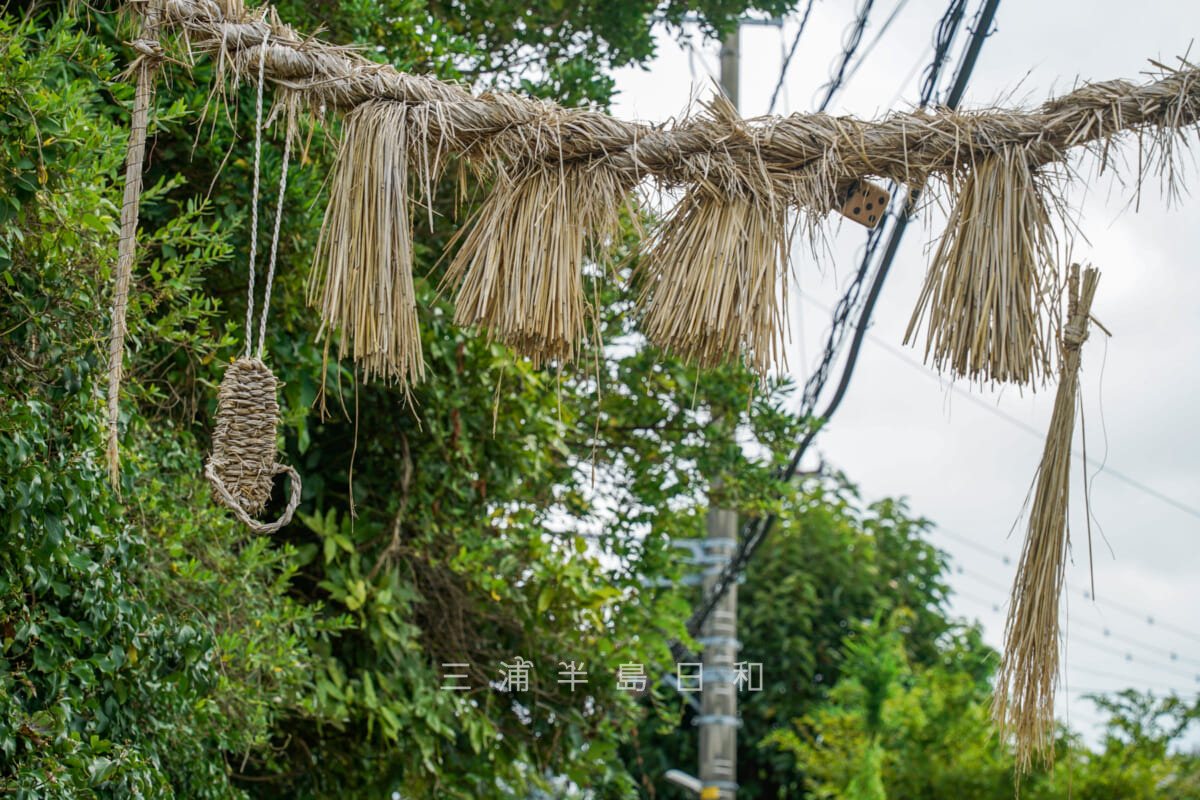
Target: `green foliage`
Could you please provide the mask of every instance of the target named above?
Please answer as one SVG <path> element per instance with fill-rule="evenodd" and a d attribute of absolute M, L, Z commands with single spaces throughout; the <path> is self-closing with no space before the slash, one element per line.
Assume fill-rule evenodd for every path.
<path fill-rule="evenodd" d="M 712 477 L 726 475 L 721 501 L 749 510 L 769 506 L 770 470 L 799 424 L 774 408 L 739 367 L 704 375 L 652 352 L 631 334 L 629 298 L 597 270 L 599 337 L 580 366 L 544 371 L 450 324 L 449 306 L 435 294 L 441 252 L 461 222 L 440 199 L 434 227 L 416 241 L 425 352 L 432 378 L 415 392 L 416 415 L 390 386 L 360 386 L 347 365 L 325 364 L 303 285 L 318 231 L 313 205 L 334 156 L 318 134 L 289 175 L 277 286 L 268 323 L 268 361 L 283 382 L 281 446 L 306 479 L 298 521 L 271 539 L 251 539 L 211 502 L 200 477 L 222 365 L 240 351 L 249 240 L 250 90 L 211 94 L 212 66 L 203 60 L 189 77 L 173 71 L 152 112 L 122 403 L 123 480 L 120 503 L 95 462 L 102 440 L 108 270 L 114 258 L 130 89 L 117 75 L 122 36 L 113 17 L 51 9 L 37 20 L 4 19 L 0 34 L 0 256 L 3 266 L 0 504 L 6 541 L 0 561 L 3 721 L 0 737 L 0 788 L 24 797 L 149 797 L 482 796 L 588 790 L 599 796 L 628 797 L 632 780 L 616 754 L 644 713 L 632 695 L 615 687 L 620 663 L 666 663 L 669 638 L 684 635 L 688 597 L 653 585 L 681 570 L 671 540 L 700 535 Z M 544 37 L 529 21 L 562 17 L 562 7 L 468 14 L 413 2 L 282 5 L 290 20 L 308 29 L 328 20 L 335 40 L 379 42 L 372 54 L 403 66 L 515 85 L 570 103 L 604 103 L 613 86 L 600 68 L 648 53 L 650 13 L 622 15 L 607 5 L 570 18 L 571 35 Z M 529 693 L 495 690 L 498 669 L 519 655 L 535 664 Z M 469 661 L 471 692 L 442 692 L 444 663 Z M 581 661 L 589 683 L 574 690 L 556 681 L 561 664 Z M 264 187 L 279 178 L 280 152 L 268 140 L 263 159 Z M 548 59 L 543 74 L 518 70 L 521 58 Z M 710 5 L 726 21 L 744 6 Z"/>
<path fill-rule="evenodd" d="M 114 53 L 63 21 L 4 19 L 0 20 L 0 205 L 6 209 L 0 229 L 4 267 L 0 307 L 0 580 L 0 789 L 20 797 L 237 797 L 225 756 L 262 747 L 270 739 L 277 698 L 303 695 L 308 644 L 337 625 L 316 607 L 298 605 L 286 596 L 296 554 L 259 541 L 243 548 L 231 524 L 204 500 L 197 512 L 199 451 L 188 432 L 130 419 L 125 493 L 135 501 L 128 509 L 118 503 L 97 462 L 103 439 L 102 384 L 107 323 L 101 297 L 115 255 L 118 182 L 127 132 L 106 113 L 111 101 L 102 79 L 116 76 Z M 143 198 L 148 207 L 170 206 L 171 222 L 144 239 L 143 277 L 131 293 L 132 337 L 145 348 L 198 352 L 210 347 L 218 305 L 198 291 L 202 273 L 228 258 L 229 246 L 202 202 L 169 200 L 176 181 L 157 184 Z M 149 379 L 132 383 L 133 394 L 147 404 L 174 403 L 169 386 Z"/>
<path fill-rule="evenodd" d="M 223 365 L 241 351 L 248 241 L 251 126 L 252 90 L 211 94 L 212 66 L 202 60 L 190 76 L 173 70 L 153 109 L 138 262 L 130 295 L 120 500 L 100 469 L 109 271 L 114 260 L 130 87 L 118 78 L 123 37 L 113 16 L 51 7 L 39 18 L 0 17 L 0 751 L 0 792 L 23 798 L 252 797 L 629 797 L 671 766 L 690 763 L 695 738 L 678 698 L 660 689 L 641 702 L 615 685 L 620 664 L 669 669 L 667 642 L 683 633 L 692 596 L 670 587 L 684 568 L 673 542 L 701 536 L 709 501 L 743 512 L 782 514 L 741 595 L 744 658 L 764 663 L 768 687 L 744 699 L 743 796 L 1011 797 L 1011 759 L 987 733 L 986 696 L 992 661 L 977 632 L 945 619 L 945 559 L 922 537 L 927 525 L 893 500 L 865 506 L 844 478 L 783 487 L 771 476 L 805 423 L 778 410 L 785 383 L 758 392 L 740 366 L 703 373 L 651 350 L 632 329 L 633 302 L 605 264 L 594 267 L 595 337 L 579 365 L 542 370 L 450 323 L 450 306 L 436 294 L 441 255 L 465 218 L 450 209 L 453 187 L 440 186 L 432 228 L 415 241 L 423 342 L 431 378 L 408 400 L 392 387 L 359 385 L 351 366 L 325 363 L 303 284 L 318 232 L 320 188 L 334 155 L 318 131 L 289 174 L 277 283 L 268 323 L 268 362 L 283 381 L 280 447 L 306 478 L 301 514 L 274 538 L 251 538 L 212 502 L 200 475 Z M 786 2 L 527 4 L 324 1 L 280 6 L 301 29 L 328 23 L 334 41 L 378 44 L 371 57 L 447 77 L 509 85 L 570 104 L 604 104 L 613 90 L 608 67 L 641 61 L 652 51 L 651 24 L 677 25 L 689 10 L 713 33 L 750 7 L 779 13 Z M 1195 795 L 1197 759 L 1169 750 L 1198 711 L 1179 700 L 1106 699 L 1113 722 L 1103 753 L 1090 753 L 1064 734 L 1057 773 L 1025 782 L 1026 797 L 1060 796 L 1066 773 L 1093 798 Z M 520 656 L 534 665 L 529 691 L 496 689 L 499 670 Z M 470 691 L 443 691 L 445 664 L 466 662 Z M 582 662 L 588 685 L 573 689 L 557 680 L 564 663 Z M 280 152 L 267 137 L 263 186 L 279 178 Z"/>

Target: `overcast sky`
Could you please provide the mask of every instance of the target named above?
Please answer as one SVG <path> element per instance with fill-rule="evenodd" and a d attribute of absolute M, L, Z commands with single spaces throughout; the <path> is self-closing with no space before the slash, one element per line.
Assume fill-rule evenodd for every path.
<path fill-rule="evenodd" d="M 1073 257 L 1102 271 L 1093 313 L 1114 335 L 1109 341 L 1095 329 L 1083 352 L 1082 387 L 1092 492 L 1096 604 L 1084 598 L 1090 582 L 1079 463 L 1072 500 L 1073 563 L 1068 568 L 1067 656 L 1058 714 L 1094 737 L 1097 714 L 1079 694 L 1132 687 L 1195 697 L 1200 688 L 1200 418 L 1195 403 L 1200 381 L 1197 256 L 1200 195 L 1168 208 L 1152 178 L 1137 213 L 1128 207 L 1131 190 L 1105 177 L 1074 183 L 1067 196 L 1082 222 Z M 1053 385 L 1036 394 L 988 391 L 939 378 L 901 341 L 944 216 L 930 209 L 909 230 L 888 278 L 847 397 L 817 444 L 820 456 L 858 483 L 866 499 L 906 497 L 913 512 L 937 523 L 931 539 L 952 556 L 953 612 L 981 621 L 991 645 L 1001 647 L 1008 593 L 1019 557 L 1025 527 L 1012 530 L 1037 467 L 1053 401 Z M 1034 105 L 1082 80 L 1143 79 L 1151 59 L 1176 63 L 1200 30 L 1200 3 L 1183 0 L 1003 0 L 969 86 L 963 106 Z M 943 0 L 878 0 L 862 46 L 869 45 L 898 4 L 898 15 L 830 111 L 870 118 L 914 104 Z M 865 229 L 832 219 L 830 231 L 835 256 L 817 263 L 799 247 L 795 254 L 789 364 L 801 384 L 822 348 L 831 309 L 857 263 Z M 691 52 L 665 37 L 652 70 L 619 72 L 615 115 L 658 122 L 681 113 L 693 88 L 704 92 L 719 63 L 715 44 Z M 819 0 L 791 65 L 776 113 L 813 111 L 857 3 Z M 741 104 L 744 117 L 764 114 L 799 19 L 788 19 L 779 27 L 742 27 Z M 1193 184 L 1200 175 L 1189 154 L 1186 176 Z M 1091 159 L 1075 162 L 1085 177 L 1094 173 Z M 1136 160 L 1136 144 L 1123 151 Z"/>

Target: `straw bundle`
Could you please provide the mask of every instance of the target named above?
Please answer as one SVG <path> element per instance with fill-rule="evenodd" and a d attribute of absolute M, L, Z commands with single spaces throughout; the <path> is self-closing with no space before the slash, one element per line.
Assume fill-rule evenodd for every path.
<path fill-rule="evenodd" d="M 213 450 L 205 466 L 205 474 L 210 483 L 216 501 L 231 510 L 256 533 L 273 533 L 289 522 L 300 500 L 300 478 L 292 467 L 276 463 L 276 428 L 279 410 L 276 398 L 277 380 L 268 367 L 258 358 L 241 357 L 228 367 L 219 386 L 217 418 L 213 436 Z M 291 481 L 291 497 L 283 515 L 277 522 L 265 524 L 254 521 L 251 516 L 262 511 L 271 495 L 274 476 L 286 471 Z"/>
<path fill-rule="evenodd" d="M 364 103 L 346 115 L 344 136 L 335 166 L 330 198 L 309 283 L 309 303 L 320 297 L 322 323 L 319 336 L 337 329 L 338 359 L 350 355 L 363 369 L 364 379 L 376 377 L 397 381 L 405 389 L 425 377 L 412 272 L 412 214 L 409 190 L 409 160 L 418 148 L 412 147 L 414 115 L 405 104 L 390 102 Z M 420 184 L 428 186 L 438 165 L 415 158 Z"/>
<path fill-rule="evenodd" d="M 1052 737 L 1054 695 L 1059 675 L 1059 606 L 1069 540 L 1068 517 L 1069 479 L 1081 345 L 1087 338 L 1090 309 L 1098 280 L 1098 271 L 1090 267 L 1084 271 L 1081 289 L 1078 266 L 1073 264 L 1070 278 L 1068 321 L 1061 334 L 1060 378 L 1049 431 L 1036 477 L 1027 535 L 1011 596 L 1005 635 L 1005 646 L 992 707 L 993 717 L 1000 729 L 1013 735 L 1017 769 L 1028 772 L 1032 753 L 1037 752 L 1048 765 L 1053 758 Z"/>
<path fill-rule="evenodd" d="M 620 210 L 628 201 L 631 184 L 611 169 L 579 162 L 550 165 L 539 162 L 498 171 L 497 184 L 469 226 L 460 233 L 462 244 L 450 265 L 442 286 L 457 286 L 455 324 L 478 327 L 535 361 L 566 361 L 575 358 L 589 310 L 583 288 L 584 259 L 596 259 L 620 235 Z"/>
<path fill-rule="evenodd" d="M 925 357 L 938 369 L 973 380 L 1007 382 L 1030 386 L 1047 378 L 1049 371 L 1044 293 L 1053 283 L 1054 236 L 1046 198 L 1051 193 L 1040 173 L 1030 168 L 1025 151 L 1009 147 L 975 165 L 964 178 L 905 335 L 905 344 L 915 340 L 922 322 L 927 326 Z"/>
<path fill-rule="evenodd" d="M 785 329 L 783 316 L 790 235 L 786 206 L 774 198 L 756 198 L 747 193 L 719 194 L 706 188 L 688 193 L 653 235 L 649 249 L 639 262 L 640 302 L 645 313 L 640 327 L 654 344 L 708 368 L 744 351 L 752 368 L 763 376 L 782 353 L 778 335 Z"/>

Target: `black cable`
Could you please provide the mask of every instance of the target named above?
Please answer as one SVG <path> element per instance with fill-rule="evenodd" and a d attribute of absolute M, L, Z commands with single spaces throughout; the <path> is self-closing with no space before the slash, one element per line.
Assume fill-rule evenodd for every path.
<path fill-rule="evenodd" d="M 778 97 L 783 86 L 790 62 L 796 51 L 809 19 L 815 0 L 809 0 L 798 30 L 787 54 L 782 63 L 779 77 L 772 95 L 767 113 L 769 115 L 773 113 Z"/>
<path fill-rule="evenodd" d="M 909 195 L 890 234 L 888 244 L 857 323 L 849 354 L 834 396 L 820 418 L 827 421 L 840 405 L 852 377 L 873 310 L 919 195 L 919 190 L 913 190 Z M 960 101 L 984 40 L 988 34 L 1000 0 L 987 0 L 976 18 L 972 37 L 956 75 L 955 82 L 947 101 L 947 107 L 954 110 Z M 742 561 L 744 565 L 753 555 L 773 526 L 772 518 L 748 545 Z M 791 474 L 786 479 L 790 480 L 817 431 L 810 430 L 795 453 L 789 468 Z M 929 83 L 923 91 L 922 101 L 931 100 L 936 80 Z M 961 19 L 961 1 L 954 0 L 948 12 L 952 14 L 958 5 Z M 871 255 L 870 249 L 863 262 L 864 267 Z M 935 64 L 940 56 L 935 53 Z"/>
<path fill-rule="evenodd" d="M 738 549 L 688 623 L 687 628 L 690 635 L 696 636 L 707 618 L 773 528 L 776 515 L 770 514 L 765 517 L 748 520 L 744 527 Z M 869 319 L 912 209 L 917 192 L 910 193 L 889 238 L 888 246 L 858 322 L 850 354 L 835 396 L 822 419 L 827 420 L 840 403 L 853 371 Z M 976 16 L 972 38 L 958 70 L 948 104 L 953 109 L 961 97 L 982 45 L 989 32 L 999 0 L 987 0 Z M 952 0 L 937 28 L 938 40 L 931 69 L 932 81 L 928 76 L 922 92 L 923 104 L 930 100 L 957 25 L 947 26 L 947 20 L 961 20 L 965 0 Z M 780 479 L 785 482 L 794 478 L 804 454 L 816 435 L 818 428 L 811 428 L 798 445 L 788 466 Z M 869 235 L 867 251 L 858 274 L 864 275 L 879 238 L 874 231 L 883 229 L 881 225 Z M 672 654 L 678 659 L 687 655 L 686 648 L 677 641 L 672 647 Z M 834 331 L 826 351 L 826 358 L 838 332 Z M 860 14 L 860 19 L 865 26 L 865 14 Z M 834 82 L 840 85 L 841 72 Z M 870 2 L 864 4 L 864 10 L 869 10 Z M 806 385 L 806 401 L 810 395 Z"/>
<path fill-rule="evenodd" d="M 995 13 L 999 4 L 999 0 L 987 0 L 981 11 L 977 14 L 972 27 L 972 36 L 969 42 L 967 50 L 956 74 L 955 81 L 945 104 L 952 109 L 957 108 L 975 65 L 984 40 L 990 35 Z"/>
<path fill-rule="evenodd" d="M 926 69 L 921 92 L 922 106 L 932 101 L 938 77 L 946 61 L 965 12 L 965 0 L 953 0 L 939 23 L 935 39 L 935 51 L 933 59 Z"/>
<path fill-rule="evenodd" d="M 845 83 L 849 83 L 854 77 L 859 69 L 907 4 L 910 0 L 900 0 L 874 38 L 871 42 L 859 56 L 853 67 L 849 71 L 845 78 Z"/>
<path fill-rule="evenodd" d="M 843 51 L 840 55 L 836 72 L 825 86 L 827 90 L 824 98 L 819 107 L 819 112 L 826 111 L 836 92 L 844 83 L 847 65 L 860 44 L 870 14 L 875 0 L 862 0 L 859 10 L 847 36 L 843 39 Z"/>

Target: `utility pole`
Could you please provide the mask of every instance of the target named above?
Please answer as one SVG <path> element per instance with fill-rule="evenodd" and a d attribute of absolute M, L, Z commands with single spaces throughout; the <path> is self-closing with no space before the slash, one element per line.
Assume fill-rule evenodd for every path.
<path fill-rule="evenodd" d="M 701 715 L 695 720 L 699 728 L 699 778 L 702 786 L 700 800 L 735 800 L 738 786 L 736 779 L 737 730 L 741 724 L 737 708 L 736 664 L 740 643 L 737 638 L 737 584 L 733 582 L 704 624 L 699 640 L 703 648 L 702 661 Z M 710 507 L 706 521 L 705 560 L 707 564 L 702 585 L 706 598 L 736 551 L 738 531 L 737 516 L 735 511 Z M 736 110 L 739 103 L 740 24 L 723 40 L 720 60 L 722 89 Z M 715 478 L 711 490 L 720 490 L 720 478 Z"/>

